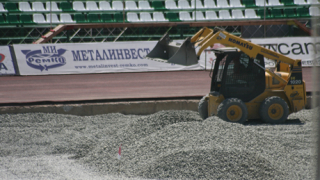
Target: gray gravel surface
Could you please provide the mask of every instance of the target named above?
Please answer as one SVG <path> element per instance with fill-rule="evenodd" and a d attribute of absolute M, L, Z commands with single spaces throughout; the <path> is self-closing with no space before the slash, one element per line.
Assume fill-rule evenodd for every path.
<path fill-rule="evenodd" d="M 120 113 L 91 116 L 81 116 L 41 113 L 13 114 L 0 115 L 0 161 L 9 163 L 0 163 L 0 178 L 2 172 L 15 173 L 8 164 L 16 159 L 53 157 L 57 159 L 57 155 L 63 157 L 67 156 L 68 160 L 89 168 L 93 173 L 98 173 L 97 177 L 102 178 L 108 175 L 115 177 L 124 177 L 138 179 L 314 179 L 315 149 L 315 139 L 313 113 L 319 110 L 304 110 L 290 115 L 286 123 L 278 125 L 265 124 L 260 121 L 248 121 L 245 125 L 226 122 L 216 117 L 211 117 L 203 121 L 197 112 L 191 111 L 163 111 L 150 115 L 143 116 L 118 114 Z M 59 179 L 52 175 L 48 177 L 37 175 L 31 179 Z M 118 148 L 122 143 L 122 157 L 120 162 L 117 158 Z M 70 174 L 61 179 L 75 179 Z M 65 158 L 59 158 L 59 167 Z M 73 169 L 68 168 L 68 173 L 72 173 Z M 80 167 L 76 167 L 82 171 Z"/>

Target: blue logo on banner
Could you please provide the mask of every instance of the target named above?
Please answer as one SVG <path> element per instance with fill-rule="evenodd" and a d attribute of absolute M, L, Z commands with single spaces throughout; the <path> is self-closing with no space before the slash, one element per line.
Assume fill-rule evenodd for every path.
<path fill-rule="evenodd" d="M 49 69 L 54 68 L 60 67 L 66 64 L 66 60 L 62 55 L 68 50 L 64 49 L 60 49 L 56 50 L 55 46 L 42 46 L 43 49 L 30 51 L 32 50 L 21 50 L 21 51 L 25 56 L 26 54 L 26 59 L 27 65 L 35 69 L 39 69 L 41 71 L 45 70 L 48 71 Z"/>

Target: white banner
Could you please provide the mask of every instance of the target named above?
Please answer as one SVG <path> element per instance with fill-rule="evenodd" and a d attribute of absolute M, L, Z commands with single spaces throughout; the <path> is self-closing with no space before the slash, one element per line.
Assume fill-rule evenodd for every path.
<path fill-rule="evenodd" d="M 245 39 L 250 41 L 253 43 L 258 44 L 268 49 L 270 49 L 279 53 L 287 56 L 293 59 L 301 59 L 302 61 L 302 66 L 313 66 L 313 54 L 316 46 L 320 46 L 320 44 L 315 45 L 312 38 L 310 37 L 285 37 L 281 38 L 263 38 Z M 213 52 L 208 52 L 204 53 L 204 51 L 201 56 L 200 63 L 202 67 L 206 67 L 206 69 L 210 69 L 212 63 L 215 59 L 216 58 Z M 270 60 L 266 60 L 266 67 L 272 67 L 275 65 L 273 61 Z M 223 46 L 219 44 L 214 44 L 216 45 L 212 48 L 214 49 L 219 47 L 223 47 Z M 315 65 L 320 65 L 320 63 L 319 58 L 316 62 L 315 60 Z M 205 53 L 207 57 L 205 59 Z"/>
<path fill-rule="evenodd" d="M 202 68 L 210 69 L 215 59 L 214 53 L 210 52 L 202 53 L 198 64 L 190 66 L 185 66 L 154 61 L 144 58 L 156 45 L 157 41 L 136 41 L 134 42 L 120 42 L 98 43 L 89 43 L 85 44 L 77 43 L 53 44 L 30 44 L 14 45 L 18 65 L 21 75 L 34 75 L 57 74 L 101 73 L 112 72 L 133 72 L 156 71 L 194 70 L 204 69 Z M 302 66 L 313 66 L 312 58 L 315 47 L 311 37 L 293 37 L 287 38 L 269 38 L 247 39 L 252 42 L 263 46 L 267 48 L 278 52 L 294 59 L 302 59 Z M 266 60 L 266 67 L 271 67 L 276 64 L 270 60 Z M 221 45 L 215 44 L 213 48 L 224 47 Z M 182 43 L 182 40 L 177 41 Z"/>
<path fill-rule="evenodd" d="M 144 59 L 147 54 L 153 49 L 157 42 L 155 41 L 142 41 L 137 42 L 123 42 L 101 43 L 91 43 L 83 44 L 79 43 L 51 44 L 22 44 L 13 46 L 15 51 L 19 70 L 21 75 L 35 75 L 58 74 L 68 74 L 91 73 L 120 72 L 133 72 L 156 71 L 190 70 L 197 70 L 202 69 L 199 64 L 188 66 L 179 65 L 154 61 L 148 59 Z"/>
<path fill-rule="evenodd" d="M 0 75 L 14 75 L 16 74 L 12 57 L 10 51 L 9 46 L 0 46 Z"/>

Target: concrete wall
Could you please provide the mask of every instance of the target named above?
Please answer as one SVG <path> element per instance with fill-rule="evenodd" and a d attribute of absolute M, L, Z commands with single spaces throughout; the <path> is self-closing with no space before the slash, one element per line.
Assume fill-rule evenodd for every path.
<path fill-rule="evenodd" d="M 69 114 L 85 116 L 101 114 L 114 113 L 131 114 L 142 115 L 151 114 L 163 110 L 190 110 L 197 111 L 198 105 L 199 100 L 160 100 L 156 101 L 144 101 L 122 102 L 98 103 L 75 104 L 65 105 L 43 105 L 21 106 L 6 106 L 0 107 L 0 114 L 25 113 L 43 112 L 46 113 Z"/>
<path fill-rule="evenodd" d="M 85 116 L 101 114 L 114 113 L 130 114 L 143 115 L 152 114 L 159 111 L 164 110 L 187 110 L 198 111 L 198 104 L 199 100 L 158 100 L 156 101 L 143 101 L 121 102 L 99 103 L 73 104 L 65 105 L 43 105 L 21 106 L 4 106 L 0 107 L 0 114 L 32 113 L 39 112 L 47 113 L 68 114 Z M 311 97 L 307 97 L 307 109 L 311 108 Z"/>

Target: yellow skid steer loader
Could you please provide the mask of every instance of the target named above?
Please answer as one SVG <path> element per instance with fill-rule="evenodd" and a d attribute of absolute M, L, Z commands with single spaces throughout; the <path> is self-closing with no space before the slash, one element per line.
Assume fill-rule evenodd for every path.
<path fill-rule="evenodd" d="M 183 65 L 189 65 L 196 64 L 202 52 L 207 48 L 217 43 L 224 44 L 226 48 L 215 49 L 216 60 L 213 66 L 210 92 L 200 100 L 198 108 L 200 116 L 205 119 L 209 116 L 216 115 L 222 119 L 231 122 L 243 123 L 248 119 L 261 119 L 265 122 L 274 124 L 285 122 L 289 114 L 300 110 L 304 108 L 306 104 L 306 90 L 305 83 L 302 78 L 301 60 L 295 60 L 283 55 L 250 42 L 221 30 L 216 31 L 205 27 L 200 30 L 192 37 L 187 38 L 183 43 L 172 42 L 167 34 L 163 36 L 152 51 L 147 55 L 147 58 L 158 61 Z M 265 68 L 264 58 L 276 61 L 276 66 L 273 70 Z M 198 51 L 196 54 L 196 47 Z"/>

